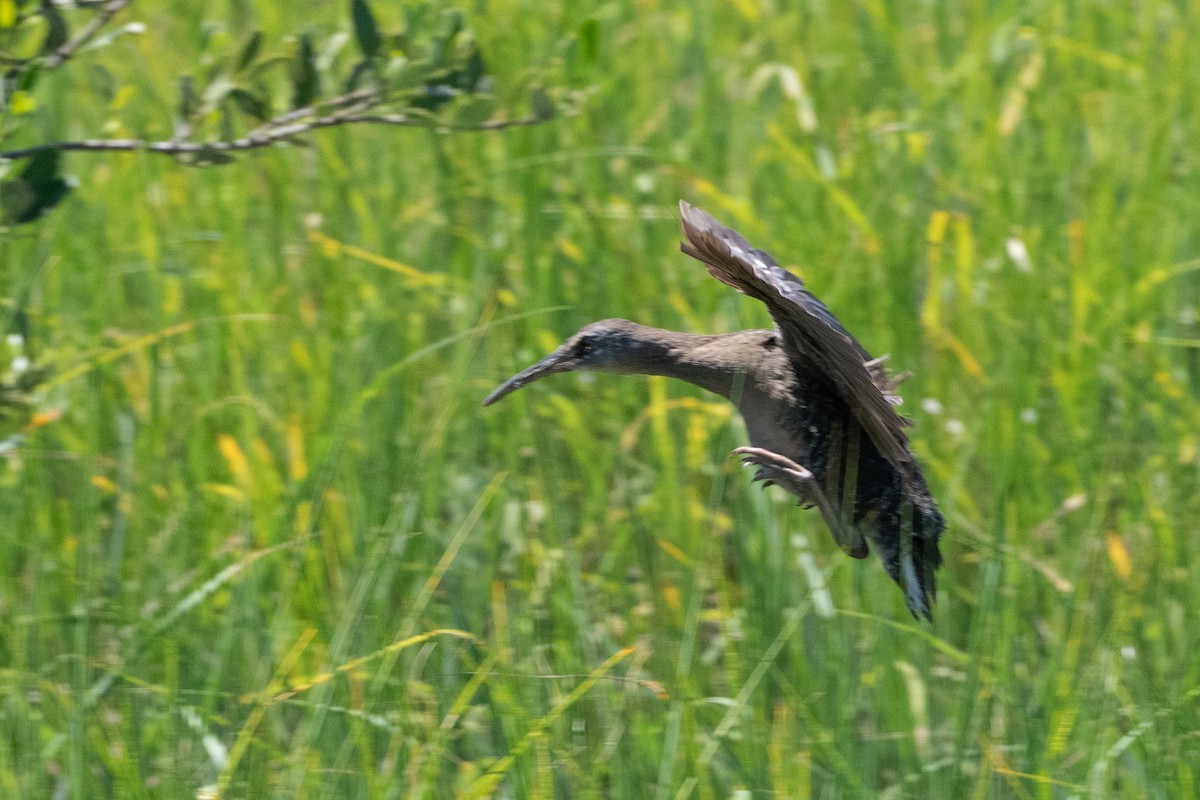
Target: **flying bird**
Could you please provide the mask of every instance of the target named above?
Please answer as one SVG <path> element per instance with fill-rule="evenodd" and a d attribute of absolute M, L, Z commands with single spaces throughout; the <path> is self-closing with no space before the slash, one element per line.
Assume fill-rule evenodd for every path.
<path fill-rule="evenodd" d="M 936 592 L 936 570 L 942 562 L 938 544 L 945 525 L 904 432 L 912 423 L 897 413 L 894 380 L 798 277 L 780 267 L 775 259 L 703 211 L 681 202 L 682 252 L 703 263 L 714 278 L 765 304 L 776 327 L 714 335 L 697 335 L 649 327 L 618 318 L 587 324 L 550 355 L 504 382 L 483 401 L 486 406 L 546 375 L 581 370 L 665 376 L 686 381 L 734 402 L 746 424 L 750 445 L 732 451 L 758 470 L 754 479 L 783 487 L 807 507 L 817 507 L 840 547 L 853 558 L 865 558 L 873 546 L 890 577 L 900 586 L 913 617 L 931 619 Z"/>

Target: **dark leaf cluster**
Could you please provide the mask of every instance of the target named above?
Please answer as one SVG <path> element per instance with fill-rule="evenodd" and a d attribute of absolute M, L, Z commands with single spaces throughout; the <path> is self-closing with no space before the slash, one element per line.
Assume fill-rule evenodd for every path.
<path fill-rule="evenodd" d="M 408 4 L 386 24 L 370 0 L 346 0 L 346 23 L 334 32 L 304 29 L 273 43 L 260 29 L 236 33 L 211 23 L 202 30 L 202 56 L 194 70 L 178 79 L 172 138 L 160 141 L 144 139 L 92 139 L 50 142 L 0 150 L 0 158 L 9 163 L 32 159 L 15 177 L 0 164 L 0 225 L 31 222 L 63 199 L 71 184 L 58 172 L 63 151 L 139 151 L 171 156 L 192 166 L 225 164 L 241 152 L 272 145 L 297 143 L 313 131 L 334 126 L 371 124 L 481 131 L 545 122 L 574 107 L 576 94 L 548 89 L 534 76 L 504 97 L 498 93 L 487 60 L 463 13 L 431 2 Z M 132 0 L 79 0 L 68 6 L 57 0 L 18 0 L 0 4 L 0 148 L 32 131 L 39 78 L 84 50 L 108 46 L 124 35 L 145 32 L 138 22 L 115 23 L 120 12 L 137 9 Z M 109 76 L 107 85 L 115 93 L 116 79 Z M 97 65 L 92 72 L 109 74 Z"/>

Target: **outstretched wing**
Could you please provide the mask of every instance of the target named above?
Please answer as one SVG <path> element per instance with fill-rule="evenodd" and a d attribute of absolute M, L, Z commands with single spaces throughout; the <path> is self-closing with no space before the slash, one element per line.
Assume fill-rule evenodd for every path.
<path fill-rule="evenodd" d="M 789 356 L 801 367 L 816 371 L 832 383 L 882 455 L 906 478 L 912 461 L 904 428 L 912 424 L 894 410 L 895 400 L 885 371 L 815 295 L 808 291 L 801 279 L 781 268 L 771 255 L 750 245 L 739 233 L 718 223 L 712 216 L 681 201 L 682 252 L 704 263 L 710 273 L 720 281 L 764 303 L 775 322 Z"/>
<path fill-rule="evenodd" d="M 750 245 L 739 233 L 721 225 L 708 214 L 681 202 L 682 251 L 704 263 L 712 276 L 767 305 L 785 349 L 803 383 L 802 414 L 798 434 L 815 480 L 813 490 L 796 489 L 802 500 L 815 498 L 840 545 L 856 558 L 866 556 L 864 537 L 876 548 L 889 575 L 901 586 L 912 614 L 929 618 L 936 589 L 935 571 L 942 561 L 937 544 L 945 525 L 908 445 L 905 429 L 911 423 L 895 412 L 894 387 L 882 367 L 798 278 L 780 267 L 769 254 Z"/>

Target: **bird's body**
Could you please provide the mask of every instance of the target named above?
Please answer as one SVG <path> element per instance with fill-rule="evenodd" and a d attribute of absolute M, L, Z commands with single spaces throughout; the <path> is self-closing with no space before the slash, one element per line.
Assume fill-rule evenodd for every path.
<path fill-rule="evenodd" d="M 771 257 L 701 211 L 681 203 L 684 252 L 703 262 L 714 276 L 765 303 L 776 321 L 776 330 L 753 330 L 714 335 L 697 335 L 652 328 L 624 320 L 606 320 L 586 326 L 550 356 L 510 379 L 485 400 L 486 405 L 544 375 L 580 369 L 676 377 L 725 397 L 736 405 L 746 424 L 751 447 L 734 451 L 759 468 L 757 479 L 782 486 L 807 506 L 817 506 L 843 550 L 857 558 L 865 558 L 870 544 L 878 550 L 890 576 L 903 588 L 912 614 L 929 618 L 936 590 L 935 571 L 941 561 L 937 544 L 944 525 L 903 432 L 909 422 L 894 412 L 893 384 L 879 365 L 799 279 L 779 267 Z"/>

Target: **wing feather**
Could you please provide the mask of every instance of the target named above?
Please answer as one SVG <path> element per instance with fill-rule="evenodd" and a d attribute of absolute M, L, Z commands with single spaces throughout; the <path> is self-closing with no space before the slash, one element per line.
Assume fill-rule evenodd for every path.
<path fill-rule="evenodd" d="M 915 616 L 929 618 L 936 591 L 936 570 L 942 559 L 937 544 L 945 525 L 910 449 L 905 428 L 912 424 L 893 409 L 898 402 L 892 391 L 901 378 L 890 379 L 879 360 L 873 358 L 799 278 L 780 267 L 775 259 L 702 211 L 681 202 L 682 251 L 705 264 L 714 278 L 767 305 L 785 350 L 800 380 L 797 410 L 801 420 L 795 436 L 822 491 L 818 505 L 839 544 L 854 557 L 865 557 L 868 541 L 879 554 L 888 573 L 904 590 L 906 602 Z M 809 495 L 800 490 L 802 502 Z"/>
<path fill-rule="evenodd" d="M 892 385 L 880 363 L 847 331 L 823 303 L 807 289 L 801 279 L 782 268 L 771 255 L 750 245 L 739 233 L 720 224 L 709 214 L 681 201 L 682 252 L 704 263 L 714 278 L 766 304 L 791 358 L 803 367 L 816 370 L 832 382 L 881 454 L 903 475 L 909 475 L 913 459 L 904 430 L 912 422 L 895 412 L 896 399 L 891 392 Z"/>

